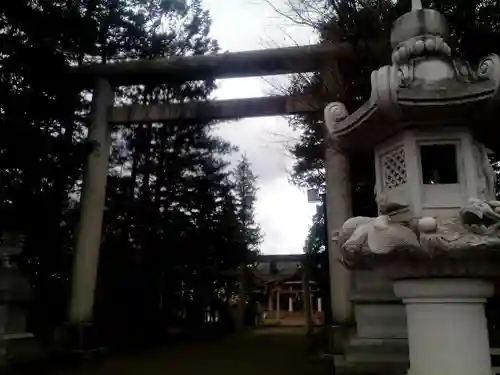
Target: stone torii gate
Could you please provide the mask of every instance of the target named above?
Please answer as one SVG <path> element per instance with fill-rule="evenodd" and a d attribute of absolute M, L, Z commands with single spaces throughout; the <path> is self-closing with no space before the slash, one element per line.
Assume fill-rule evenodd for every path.
<path fill-rule="evenodd" d="M 210 78 L 231 78 L 323 71 L 328 92 L 335 92 L 334 81 L 328 80 L 330 68 L 335 59 L 353 57 L 353 52 L 348 44 L 342 43 L 272 49 L 205 56 L 180 57 L 151 60 L 139 60 L 100 65 L 96 64 L 73 68 L 71 74 L 85 89 L 94 88 L 88 139 L 95 146 L 88 157 L 82 193 L 79 227 L 76 239 L 76 253 L 74 262 L 71 301 L 69 313 L 70 323 L 80 326 L 91 322 L 98 265 L 111 139 L 110 134 L 114 124 L 146 123 L 175 121 L 180 118 L 209 120 L 214 118 L 219 120 L 256 116 L 288 115 L 307 112 L 322 111 L 326 103 L 308 96 L 275 96 L 260 98 L 197 102 L 177 104 L 114 106 L 114 88 L 119 86 L 149 83 L 179 83 Z M 347 160 L 342 153 L 327 147 L 326 155 L 328 222 L 331 229 L 337 229 L 351 216 L 349 174 Z M 350 317 L 348 298 L 350 285 L 349 272 L 338 261 L 340 254 L 337 244 L 329 239 L 332 311 L 335 323 L 346 323 Z M 329 97 L 328 102 L 336 98 Z"/>

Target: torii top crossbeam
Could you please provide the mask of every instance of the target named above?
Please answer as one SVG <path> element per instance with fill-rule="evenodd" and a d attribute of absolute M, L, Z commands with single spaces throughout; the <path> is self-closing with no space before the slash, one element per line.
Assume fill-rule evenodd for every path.
<path fill-rule="evenodd" d="M 249 51 L 209 55 L 163 58 L 150 60 L 144 59 L 106 64 L 91 64 L 72 68 L 71 73 L 76 79 L 80 79 L 83 85 L 90 87 L 95 79 L 99 77 L 107 80 L 114 86 L 124 85 L 143 84 L 148 81 L 157 83 L 176 82 L 182 82 L 212 78 L 229 78 L 274 75 L 292 73 L 312 72 L 323 68 L 329 59 L 342 58 L 347 58 L 353 55 L 351 47 L 346 43 L 337 44 L 320 44 L 314 45 Z"/>

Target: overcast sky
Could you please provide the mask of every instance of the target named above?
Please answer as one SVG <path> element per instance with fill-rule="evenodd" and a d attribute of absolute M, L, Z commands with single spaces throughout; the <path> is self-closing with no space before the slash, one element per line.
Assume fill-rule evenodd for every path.
<path fill-rule="evenodd" d="M 216 132 L 240 148 L 240 153 L 232 154 L 231 161 L 236 162 L 244 152 L 252 164 L 252 169 L 259 179 L 259 188 L 256 214 L 265 236 L 261 249 L 262 253 L 273 254 L 301 253 L 315 208 L 307 202 L 306 193 L 288 183 L 288 176 L 293 164 L 293 158 L 285 149 L 297 136 L 289 127 L 286 119 L 282 117 L 262 117 L 230 122 L 220 125 Z M 212 18 L 212 36 L 217 39 L 223 51 L 238 51 L 287 46 L 310 44 L 316 42 L 312 30 L 292 24 L 279 15 L 263 0 L 204 0 L 205 7 L 210 11 Z M 275 86 L 285 78 L 270 77 L 265 79 L 259 77 L 255 78 L 219 80 L 219 88 L 215 94 L 216 99 L 224 99 L 266 96 L 276 91 Z M 286 0 L 273 0 L 273 5 L 282 9 Z"/>

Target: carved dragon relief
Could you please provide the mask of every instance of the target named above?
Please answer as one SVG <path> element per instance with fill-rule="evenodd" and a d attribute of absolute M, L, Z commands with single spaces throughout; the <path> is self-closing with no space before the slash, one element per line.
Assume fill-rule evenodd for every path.
<path fill-rule="evenodd" d="M 336 236 L 336 240 L 341 248 L 344 264 L 354 268 L 359 260 L 366 256 L 388 255 L 394 253 L 414 252 L 429 258 L 439 254 L 465 253 L 476 250 L 500 250 L 500 201 L 487 201 L 476 198 L 470 198 L 466 206 L 461 209 L 457 217 L 447 218 L 441 218 L 423 217 L 407 224 L 393 222 L 389 216 L 383 215 L 376 218 L 364 217 L 355 217 L 346 221 Z"/>
<path fill-rule="evenodd" d="M 478 143 L 474 143 L 473 148 L 473 156 L 475 160 L 475 164 L 478 166 L 476 174 L 478 187 L 477 196 L 482 199 L 491 201 L 495 199 L 496 193 L 496 186 L 497 176 L 490 162 L 489 157 L 492 151 L 488 149 L 483 145 Z"/>

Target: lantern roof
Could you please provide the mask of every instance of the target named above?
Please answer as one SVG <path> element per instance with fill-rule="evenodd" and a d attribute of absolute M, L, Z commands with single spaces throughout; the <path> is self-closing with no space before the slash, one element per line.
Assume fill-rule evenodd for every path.
<path fill-rule="evenodd" d="M 395 21 L 391 34 L 392 56 L 392 65 L 385 66 L 372 73 L 371 78 L 372 91 L 369 100 L 353 113 L 349 115 L 344 105 L 338 102 L 329 104 L 325 109 L 325 121 L 330 133 L 340 148 L 350 153 L 371 152 L 375 145 L 407 128 L 434 125 L 460 125 L 469 127 L 475 136 L 488 145 L 488 140 L 500 136 L 500 131 L 491 125 L 500 113 L 500 56 L 491 55 L 482 60 L 476 72 L 465 62 L 452 57 L 452 51 L 447 42 L 448 33 L 446 21 L 443 15 L 435 10 L 423 9 L 419 0 L 412 0 L 412 10 Z"/>

